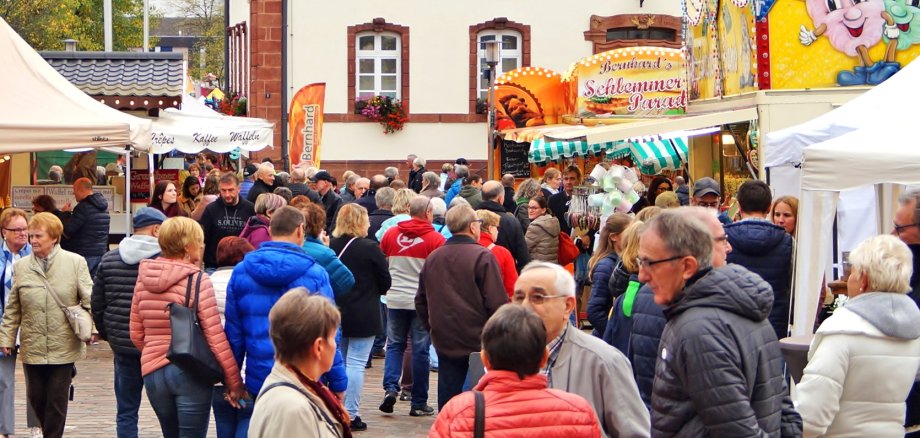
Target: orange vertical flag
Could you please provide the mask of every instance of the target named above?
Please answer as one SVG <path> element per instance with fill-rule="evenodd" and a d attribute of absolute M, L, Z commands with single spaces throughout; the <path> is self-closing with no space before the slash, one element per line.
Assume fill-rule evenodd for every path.
<path fill-rule="evenodd" d="M 320 153 L 322 133 L 325 87 L 325 83 L 314 83 L 302 87 L 294 96 L 290 105 L 289 122 L 290 155 L 293 165 L 305 163 L 316 167 L 320 167 Z"/>

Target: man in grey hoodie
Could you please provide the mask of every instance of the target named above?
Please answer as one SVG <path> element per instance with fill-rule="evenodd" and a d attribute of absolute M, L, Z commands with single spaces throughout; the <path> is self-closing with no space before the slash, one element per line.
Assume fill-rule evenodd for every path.
<path fill-rule="evenodd" d="M 138 431 L 137 425 L 143 379 L 141 374 L 140 351 L 136 349 L 130 338 L 130 313 L 140 260 L 158 256 L 161 251 L 158 242 L 158 229 L 167 217 L 158 209 L 144 207 L 137 210 L 133 218 L 134 234 L 122 240 L 117 248 L 103 255 L 95 274 L 91 302 L 93 318 L 101 339 L 107 340 L 114 353 L 114 386 L 117 406 L 116 429 L 117 437 L 137 437 Z"/>

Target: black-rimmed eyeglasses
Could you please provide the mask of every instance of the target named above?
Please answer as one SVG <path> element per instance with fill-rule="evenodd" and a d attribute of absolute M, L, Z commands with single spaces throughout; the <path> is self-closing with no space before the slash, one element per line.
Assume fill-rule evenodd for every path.
<path fill-rule="evenodd" d="M 681 259 L 687 255 L 678 255 L 672 257 L 656 260 L 650 260 L 641 258 L 637 258 L 636 261 L 637 265 L 641 268 L 648 269 L 655 265 L 662 263 L 669 262 Z"/>

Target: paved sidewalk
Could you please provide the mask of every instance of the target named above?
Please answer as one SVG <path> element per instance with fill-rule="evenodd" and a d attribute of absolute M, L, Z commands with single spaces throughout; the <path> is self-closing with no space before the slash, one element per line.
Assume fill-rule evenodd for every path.
<path fill-rule="evenodd" d="M 112 352 L 105 342 L 88 347 L 87 359 L 77 363 L 78 375 L 74 380 L 75 390 L 75 400 L 70 403 L 65 437 L 115 437 L 115 415 L 116 405 L 114 396 Z M 383 370 L 383 359 L 374 359 L 373 368 L 367 370 L 362 400 L 361 418 L 370 426 L 366 432 L 355 432 L 355 436 L 378 437 L 384 438 L 421 437 L 426 436 L 435 417 L 416 418 L 408 416 L 409 402 L 397 402 L 395 414 L 384 414 L 377 409 L 383 397 L 381 386 Z M 162 437 L 156 417 L 144 395 L 139 416 L 139 437 L 144 438 Z M 25 388 L 21 364 L 16 371 L 16 421 L 18 436 L 28 436 L 25 415 Z M 437 374 L 431 373 L 429 404 L 436 407 L 437 395 Z M 216 437 L 213 419 L 207 436 Z"/>

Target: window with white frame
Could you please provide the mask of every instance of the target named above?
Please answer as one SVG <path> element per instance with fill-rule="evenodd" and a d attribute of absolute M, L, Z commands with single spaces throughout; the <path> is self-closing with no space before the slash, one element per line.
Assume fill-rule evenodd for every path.
<path fill-rule="evenodd" d="M 485 42 L 490 41 L 501 41 L 500 61 L 496 66 L 495 78 L 506 72 L 521 67 L 522 61 L 522 47 L 523 43 L 521 33 L 511 30 L 489 30 L 480 32 L 478 36 L 479 46 L 477 59 L 478 59 L 478 98 L 486 100 L 489 87 L 490 87 L 487 71 L 488 67 L 485 56 Z"/>
<path fill-rule="evenodd" d="M 387 96 L 400 100 L 400 80 L 401 42 L 399 34 L 364 32 L 356 35 L 356 70 L 356 100 L 366 100 L 376 96 Z"/>

